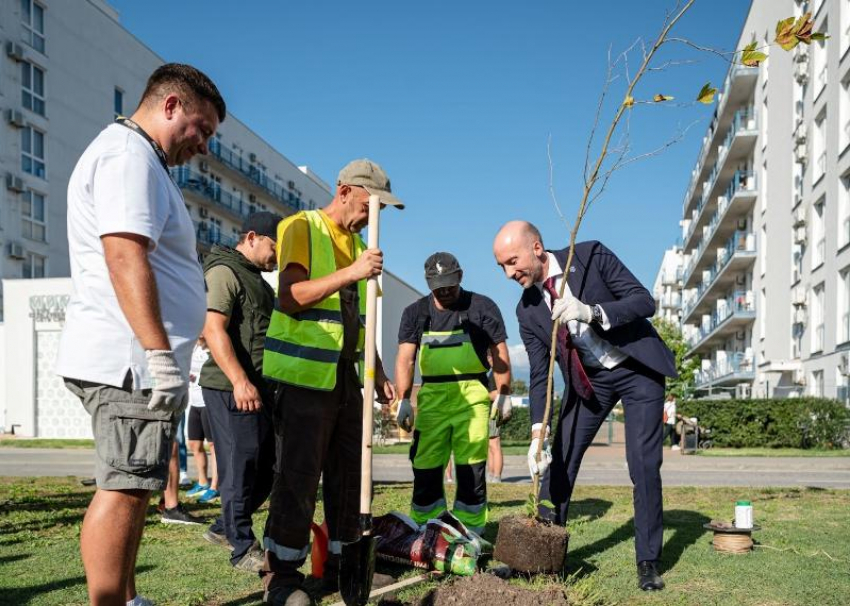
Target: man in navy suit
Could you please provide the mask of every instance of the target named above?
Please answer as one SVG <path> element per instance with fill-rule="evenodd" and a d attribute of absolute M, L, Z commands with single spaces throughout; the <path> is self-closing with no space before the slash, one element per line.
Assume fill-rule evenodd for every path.
<path fill-rule="evenodd" d="M 665 378 L 677 376 L 674 357 L 647 319 L 655 313 L 655 300 L 618 258 L 599 241 L 577 243 L 571 267 L 565 272 L 568 250 L 546 251 L 539 232 L 532 224 L 516 220 L 505 224 L 494 241 L 494 255 L 508 278 L 517 281 L 524 289 L 517 310 L 520 333 L 530 361 L 530 405 L 533 432 L 528 464 L 532 474 L 538 473 L 542 476 L 540 499 L 553 502 L 554 508 L 539 506 L 540 518 L 566 525 L 569 502 L 583 456 L 612 407 L 621 400 L 624 407 L 627 461 L 633 486 L 635 538 L 639 587 L 644 590 L 659 590 L 665 586 L 657 568 L 663 539 L 661 467 Z M 557 360 L 566 384 L 564 400 L 555 428 L 553 445 L 549 449 L 549 428 L 542 429 L 553 323 L 558 322 Z M 544 439 L 544 455 L 536 461 L 537 443 Z M 564 274 L 568 277 L 563 297 L 558 297 Z"/>

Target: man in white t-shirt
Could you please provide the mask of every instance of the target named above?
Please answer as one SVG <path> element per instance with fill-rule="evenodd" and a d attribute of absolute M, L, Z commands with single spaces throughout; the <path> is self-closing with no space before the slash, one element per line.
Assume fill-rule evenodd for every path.
<path fill-rule="evenodd" d="M 68 184 L 68 235 L 74 293 L 69 304 L 55 369 L 91 415 L 95 440 L 97 490 L 86 513 L 81 532 L 81 552 L 92 605 L 151 604 L 135 592 L 135 563 L 151 491 L 165 487 L 176 426 L 187 404 L 191 352 L 205 321 L 204 278 L 197 258 L 194 228 L 180 191 L 169 175 L 168 167 L 183 164 L 197 154 L 207 154 L 207 142 L 226 115 L 226 106 L 214 83 L 205 75 L 189 65 L 165 64 L 152 73 L 133 118 L 120 118 L 101 132 L 80 157 Z"/>

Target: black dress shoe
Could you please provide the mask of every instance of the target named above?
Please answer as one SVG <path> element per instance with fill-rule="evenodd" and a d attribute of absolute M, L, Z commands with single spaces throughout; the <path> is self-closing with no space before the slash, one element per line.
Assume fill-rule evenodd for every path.
<path fill-rule="evenodd" d="M 638 564 L 638 574 L 639 588 L 644 591 L 654 591 L 663 589 L 664 582 L 657 569 L 657 563 L 653 561 L 643 561 Z"/>

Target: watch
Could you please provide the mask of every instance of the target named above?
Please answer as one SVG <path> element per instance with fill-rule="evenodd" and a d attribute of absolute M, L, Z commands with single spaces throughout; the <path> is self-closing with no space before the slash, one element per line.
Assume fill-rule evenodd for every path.
<path fill-rule="evenodd" d="M 592 321 L 600 325 L 600 327 L 603 323 L 603 312 L 601 307 L 598 303 L 592 306 Z"/>

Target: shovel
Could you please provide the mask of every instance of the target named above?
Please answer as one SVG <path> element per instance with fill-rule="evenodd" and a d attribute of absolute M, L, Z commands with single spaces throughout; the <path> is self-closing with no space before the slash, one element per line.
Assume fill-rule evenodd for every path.
<path fill-rule="evenodd" d="M 368 603 L 375 566 L 376 538 L 373 534 L 373 528 L 371 508 L 372 492 L 372 456 L 373 410 L 375 391 L 376 341 L 377 315 L 377 277 L 372 277 L 367 282 L 363 420 L 359 522 L 361 536 L 355 542 L 343 544 L 341 553 L 339 587 L 344 603 L 348 606 L 363 606 Z M 368 248 L 378 248 L 380 197 L 372 194 L 369 199 Z"/>

